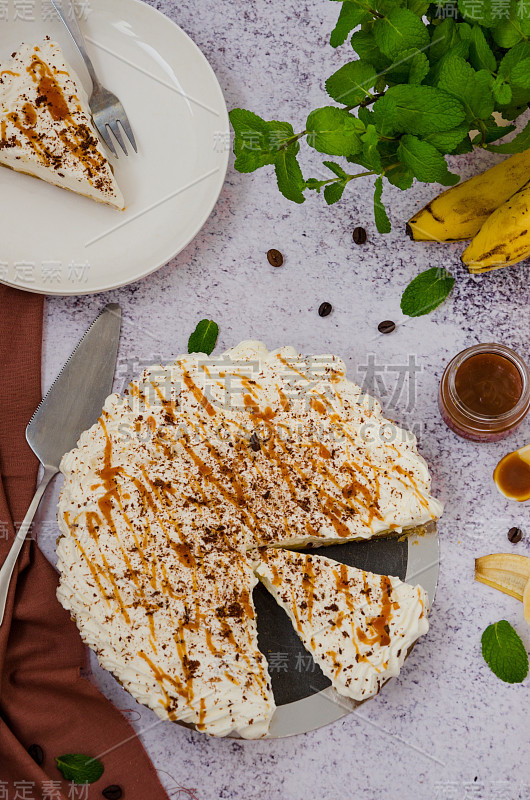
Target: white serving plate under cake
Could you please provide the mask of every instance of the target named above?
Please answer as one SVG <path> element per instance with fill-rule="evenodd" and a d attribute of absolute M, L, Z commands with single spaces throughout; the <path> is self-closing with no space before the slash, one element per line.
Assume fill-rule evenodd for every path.
<path fill-rule="evenodd" d="M 0 256 L 0 282 L 34 292 L 52 295 L 77 295 L 104 291 L 138 280 L 166 263 L 190 242 L 205 223 L 217 200 L 225 177 L 228 160 L 228 115 L 220 86 L 206 58 L 188 36 L 168 18 L 140 0 L 91 0 L 79 17 L 100 80 L 121 98 L 135 134 L 139 153 L 116 159 L 108 153 L 127 208 L 121 212 L 33 178 L 4 168 L 0 170 L 0 238 L 3 246 Z M 36 44 L 47 35 L 61 46 L 68 63 L 80 77 L 86 90 L 90 93 L 90 80 L 82 61 L 49 0 L 35 2 L 30 20 L 15 19 L 14 10 L 3 24 L 0 63 L 5 62 L 21 43 Z"/>

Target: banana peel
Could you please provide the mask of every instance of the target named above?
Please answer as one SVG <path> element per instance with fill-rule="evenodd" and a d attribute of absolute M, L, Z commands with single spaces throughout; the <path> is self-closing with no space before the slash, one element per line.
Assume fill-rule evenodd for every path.
<path fill-rule="evenodd" d="M 475 560 L 475 568 L 479 570 L 485 569 L 501 569 L 526 578 L 530 579 L 530 558 L 526 556 L 509 553 L 498 553 L 481 557 Z"/>
<path fill-rule="evenodd" d="M 435 198 L 409 220 L 406 227 L 407 234 L 415 241 L 452 241 L 470 239 L 476 235 L 491 215 L 525 185 L 530 177 L 530 149 L 506 159 L 482 173 L 452 187 Z M 497 231 L 497 241 L 503 241 L 503 229 Z"/>
<path fill-rule="evenodd" d="M 506 202 L 494 211 L 484 223 L 480 230 L 462 254 L 461 260 L 468 268 L 469 272 L 474 274 L 516 264 L 530 256 L 530 180 Z"/>
<path fill-rule="evenodd" d="M 496 589 L 517 599 L 523 603 L 524 618 L 530 625 L 530 558 L 525 556 L 505 553 L 498 553 L 481 557 L 475 560 L 475 580 Z"/>
<path fill-rule="evenodd" d="M 525 588 L 523 596 L 523 608 L 524 618 L 526 622 L 530 624 L 530 581 L 528 581 Z"/>

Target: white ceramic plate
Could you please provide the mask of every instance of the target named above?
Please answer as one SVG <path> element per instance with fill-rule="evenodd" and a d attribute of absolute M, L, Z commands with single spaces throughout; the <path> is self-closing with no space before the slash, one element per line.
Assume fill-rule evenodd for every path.
<path fill-rule="evenodd" d="M 22 174 L 0 168 L 0 281 L 26 290 L 53 295 L 77 295 L 104 291 L 138 280 L 165 264 L 192 240 L 210 215 L 224 182 L 228 159 L 228 116 L 222 92 L 209 63 L 191 39 L 167 17 L 139 0 L 85 0 L 77 3 L 78 17 L 102 83 L 118 95 L 126 110 L 136 137 L 139 153 L 117 159 L 109 157 L 128 206 L 121 212 Z M 48 0 L 34 0 L 22 14 L 11 2 L 8 9 L 9 19 L 1 21 L 0 62 L 23 42 L 36 43 L 47 34 L 61 45 L 67 59 L 90 91 L 90 80 L 69 35 Z"/>

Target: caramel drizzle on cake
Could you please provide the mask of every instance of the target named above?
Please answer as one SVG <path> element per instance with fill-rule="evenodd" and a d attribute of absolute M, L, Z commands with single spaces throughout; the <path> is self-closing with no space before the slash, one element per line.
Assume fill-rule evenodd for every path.
<path fill-rule="evenodd" d="M 377 575 L 332 561 L 322 556 L 310 555 L 283 550 L 260 550 L 261 560 L 256 569 L 257 574 L 288 614 L 302 641 L 339 693 L 357 700 L 362 700 L 375 694 L 387 678 L 398 673 L 410 646 L 429 627 L 424 612 L 425 593 L 421 587 L 402 583 L 399 579 Z"/>
<path fill-rule="evenodd" d="M 0 74 L 0 164 L 27 173 L 118 207 L 123 207 L 123 200 L 92 123 L 88 99 L 81 84 L 76 82 L 75 72 L 67 70 L 60 48 L 47 38 L 38 46 L 22 45 L 12 57 L 13 69 L 3 69 Z"/>
<path fill-rule="evenodd" d="M 384 442 L 374 455 L 356 439 L 355 415 L 341 414 L 340 371 L 333 364 L 326 377 L 334 392 L 330 400 L 318 386 L 301 411 L 299 398 L 289 396 L 277 364 L 283 364 L 281 356 L 254 379 L 238 373 L 238 360 L 223 376 L 241 382 L 232 402 L 224 405 L 204 388 L 205 365 L 183 357 L 157 378 L 155 369 L 131 384 L 125 398 L 110 397 L 97 425 L 65 460 L 66 483 L 61 500 L 65 534 L 71 533 L 94 587 L 116 610 L 119 630 L 128 631 L 124 647 L 130 658 L 138 658 L 160 689 L 156 701 L 168 717 L 187 720 L 209 731 L 218 712 L 213 686 L 222 683 L 226 696 L 235 693 L 227 708 L 251 700 L 259 706 L 262 719 L 272 713 L 273 703 L 265 661 L 257 649 L 252 567 L 257 557 L 253 547 L 361 539 L 400 527 L 384 505 L 392 491 L 414 505 L 409 524 L 436 516 L 437 506 L 412 470 L 421 461 L 413 449 L 400 450 Z M 310 625 L 319 600 L 312 561 L 308 561 L 302 579 L 305 608 L 292 599 L 292 614 L 304 615 Z M 392 606 L 384 605 L 365 631 L 351 633 L 357 642 L 383 647 Z M 58 596 L 72 607 L 83 634 L 83 611 L 74 592 L 61 588 Z M 338 567 L 335 591 L 352 607 L 346 574 Z M 87 490 L 72 520 L 71 509 L 79 474 Z M 272 585 L 280 587 L 282 577 L 271 559 Z M 167 624 L 173 632 L 173 650 L 168 651 Z M 58 544 L 60 564 L 66 559 L 62 543 Z M 88 534 L 86 544 L 77 533 L 84 529 Z"/>
<path fill-rule="evenodd" d="M 61 169 L 61 156 L 56 152 L 51 151 L 47 138 L 35 129 L 38 118 L 36 109 L 45 108 L 53 120 L 64 124 L 55 130 L 64 148 L 72 153 L 84 169 L 91 184 L 101 189 L 108 180 L 105 175 L 106 169 L 106 160 L 98 148 L 97 139 L 87 125 L 79 124 L 72 116 L 72 111 L 49 65 L 36 56 L 26 69 L 36 86 L 37 94 L 35 107 L 29 100 L 22 106 L 22 114 L 15 110 L 6 116 L 23 137 L 42 163 L 55 169 Z M 4 140 L 5 128 L 0 146 L 9 147 L 10 143 Z M 81 106 L 77 104 L 77 111 L 81 112 Z M 16 140 L 13 145 L 20 143 Z"/>

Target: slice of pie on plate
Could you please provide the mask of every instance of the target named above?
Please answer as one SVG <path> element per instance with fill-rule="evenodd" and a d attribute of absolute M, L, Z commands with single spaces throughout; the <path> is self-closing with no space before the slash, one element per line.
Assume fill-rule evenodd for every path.
<path fill-rule="evenodd" d="M 36 46 L 22 44 L 7 63 L 0 65 L 0 164 L 120 209 L 124 209 L 124 200 L 93 124 L 87 95 L 79 79 L 65 61 L 59 46 L 48 38 Z"/>
<path fill-rule="evenodd" d="M 325 557 L 272 548 L 262 551 L 262 560 L 256 568 L 257 575 L 288 615 L 302 642 L 340 695 L 361 701 L 375 695 L 387 679 L 398 675 L 410 647 L 429 628 L 426 616 L 427 594 L 421 586 L 412 586 L 395 577 L 377 575 L 339 563 Z"/>

